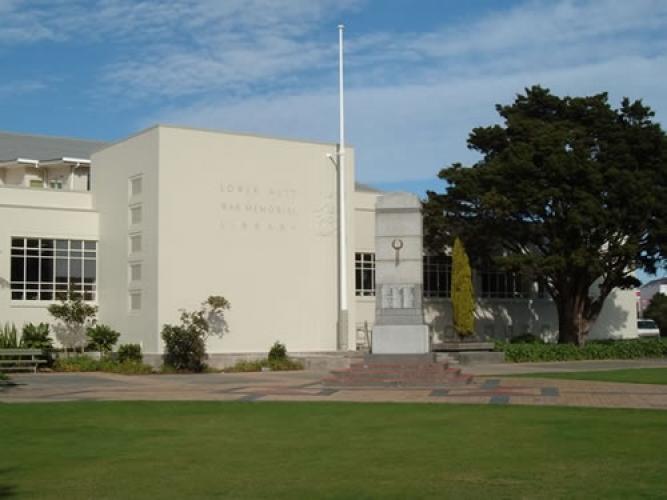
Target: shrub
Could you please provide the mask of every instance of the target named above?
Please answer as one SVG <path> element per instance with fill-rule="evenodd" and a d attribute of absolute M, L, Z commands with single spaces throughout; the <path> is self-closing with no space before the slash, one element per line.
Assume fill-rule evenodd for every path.
<path fill-rule="evenodd" d="M 23 326 L 22 333 L 21 346 L 27 348 L 47 350 L 53 350 L 53 342 L 49 335 L 50 332 L 48 323 L 40 323 L 37 325 L 30 323 Z"/>
<path fill-rule="evenodd" d="M 592 341 L 581 347 L 571 344 L 555 344 L 521 343 L 512 344 L 505 342 L 496 342 L 496 350 L 504 351 L 506 360 L 514 362 L 530 362 L 609 359 L 630 359 L 667 357 L 667 339 L 638 339 L 640 340 Z"/>
<path fill-rule="evenodd" d="M 93 372 L 99 370 L 99 361 L 87 356 L 76 356 L 72 357 L 63 357 L 56 360 L 53 367 L 55 371 L 64 372 Z"/>
<path fill-rule="evenodd" d="M 190 325 L 179 326 L 165 325 L 162 330 L 162 338 L 165 344 L 165 352 L 164 363 L 177 370 L 181 370 L 197 372 L 203 371 L 205 367 L 204 360 L 206 355 L 205 344 L 205 340 L 200 331 Z"/>
<path fill-rule="evenodd" d="M 269 368 L 273 371 L 284 371 L 303 370 L 305 365 L 300 361 L 287 358 L 271 360 L 267 359 L 249 361 L 243 360 L 239 361 L 232 366 L 224 369 L 223 371 L 228 373 L 245 372 L 257 372 L 262 371 L 263 368 Z"/>
<path fill-rule="evenodd" d="M 105 325 L 95 325 L 87 329 L 87 335 L 90 340 L 93 347 L 99 350 L 102 356 L 111 351 L 118 340 L 120 333 Z"/>
<path fill-rule="evenodd" d="M 269 367 L 274 371 L 284 371 L 303 370 L 304 368 L 303 362 L 289 358 L 285 358 L 285 359 L 269 361 Z"/>
<path fill-rule="evenodd" d="M 20 340 L 16 326 L 12 323 L 5 323 L 0 330 L 0 349 L 15 349 L 20 347 Z"/>
<path fill-rule="evenodd" d="M 532 334 L 526 333 L 527 334 L 522 334 L 514 337 L 510 339 L 510 343 L 515 344 L 525 343 L 530 344 L 534 344 L 538 343 L 539 344 L 544 343 L 540 338 Z"/>
<path fill-rule="evenodd" d="M 261 371 L 263 367 L 267 367 L 268 363 L 267 360 L 262 360 L 250 361 L 242 360 L 237 362 L 231 367 L 226 368 L 222 371 L 231 373 L 240 372 L 257 372 Z"/>
<path fill-rule="evenodd" d="M 164 325 L 161 335 L 165 345 L 165 364 L 176 370 L 199 372 L 203 371 L 206 366 L 204 362 L 206 355 L 206 341 L 211 334 L 221 336 L 227 331 L 227 327 L 224 315 L 226 310 L 230 308 L 230 303 L 222 296 L 210 296 L 201 306 L 200 310 L 192 312 L 181 311 L 180 325 Z"/>
<path fill-rule="evenodd" d="M 84 302 L 82 294 L 69 290 L 64 297 L 60 298 L 60 303 L 52 304 L 48 307 L 49 313 L 59 321 L 54 326 L 54 332 L 56 337 L 66 350 L 79 348 L 82 352 L 87 342 L 87 328 L 94 325 L 97 312 L 97 307 Z"/>
<path fill-rule="evenodd" d="M 149 374 L 153 373 L 153 368 L 149 365 L 143 363 L 139 361 L 128 360 L 121 362 L 106 360 L 104 360 L 99 363 L 99 371 L 123 374 L 131 375 L 134 374 Z"/>
<path fill-rule="evenodd" d="M 128 361 L 138 362 L 142 362 L 143 358 L 140 344 L 120 344 L 118 351 L 118 355 L 117 360 L 121 363 Z"/>
<path fill-rule="evenodd" d="M 151 366 L 140 362 L 127 360 L 123 362 L 118 362 L 107 359 L 101 360 L 96 360 L 87 356 L 76 356 L 67 358 L 59 358 L 54 365 L 54 370 L 62 372 L 98 372 L 96 371 L 126 374 L 149 374 L 153 371 Z"/>
<path fill-rule="evenodd" d="M 276 341 L 271 348 L 268 354 L 268 358 L 269 362 L 275 361 L 279 361 L 287 359 L 287 350 L 285 344 Z"/>

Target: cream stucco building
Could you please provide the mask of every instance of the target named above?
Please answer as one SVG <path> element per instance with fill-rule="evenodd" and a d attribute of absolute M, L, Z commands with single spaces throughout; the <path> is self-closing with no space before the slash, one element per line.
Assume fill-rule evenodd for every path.
<path fill-rule="evenodd" d="M 193 309 L 209 295 L 224 295 L 233 305 L 228 314 L 229 332 L 208 342 L 210 353 L 264 353 L 276 339 L 286 343 L 290 352 L 325 352 L 356 349 L 369 343 L 375 311 L 374 278 L 374 207 L 380 191 L 355 183 L 354 147 L 346 151 L 347 263 L 349 318 L 345 335 L 338 335 L 338 261 L 337 172 L 332 160 L 338 145 L 159 125 L 112 144 L 98 142 L 0 133 L 0 323 L 50 321 L 46 309 L 59 293 L 72 286 L 99 307 L 99 320 L 122 332 L 121 343 L 139 342 L 146 353 L 162 353 L 160 330 L 163 324 L 177 321 L 180 308 Z M 556 335 L 556 313 L 552 302 L 520 277 L 492 270 L 474 273 L 479 302 L 477 327 L 480 335 L 499 339 L 530 332 L 548 337 Z M 447 255 L 424 257 L 425 314 L 435 342 L 452 334 L 449 295 L 450 266 Z M 635 337 L 635 292 L 618 291 L 608 301 L 592 335 L 596 337 Z"/>

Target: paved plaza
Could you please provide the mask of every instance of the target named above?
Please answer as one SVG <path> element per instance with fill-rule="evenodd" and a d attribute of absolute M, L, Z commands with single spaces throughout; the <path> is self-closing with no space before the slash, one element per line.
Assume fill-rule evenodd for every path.
<path fill-rule="evenodd" d="M 120 375 L 104 373 L 45 373 L 12 375 L 12 384 L 0 385 L 0 403 L 31 402 L 125 400 L 294 401 L 401 402 L 540 405 L 667 409 L 667 385 L 632 384 L 570 380 L 540 379 L 539 372 L 604 370 L 624 368 L 655 367 L 667 367 L 666 361 L 590 361 L 580 362 L 485 365 L 464 367 L 464 373 L 474 375 L 469 383 L 421 387 L 328 387 L 321 382 L 328 373 L 307 371 L 295 372 L 245 373 L 238 374 L 222 373 L 179 375 Z M 513 378 L 506 376 L 514 373 L 533 373 L 535 378 Z"/>

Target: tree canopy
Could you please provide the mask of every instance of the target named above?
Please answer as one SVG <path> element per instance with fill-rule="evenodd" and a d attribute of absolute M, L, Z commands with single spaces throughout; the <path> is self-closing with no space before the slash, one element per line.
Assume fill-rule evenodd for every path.
<path fill-rule="evenodd" d="M 457 163 L 440 171 L 439 177 L 448 184 L 444 193 L 429 192 L 424 208 L 426 245 L 432 250 L 440 250 L 458 235 L 464 241 L 470 255 L 479 262 L 492 256 L 497 264 L 509 270 L 520 271 L 538 281 L 555 301 L 559 316 L 559 341 L 582 344 L 597 318 L 605 300 L 614 288 L 628 288 L 638 285 L 633 271 L 640 268 L 652 273 L 663 264 L 667 247 L 667 139 L 659 124 L 653 121 L 654 112 L 639 100 L 623 99 L 618 110 L 611 107 L 606 93 L 583 97 L 560 97 L 539 86 L 534 86 L 516 97 L 514 104 L 496 107 L 503 124 L 474 128 L 468 139 L 468 147 L 480 153 L 482 158 L 470 168 Z"/>
<path fill-rule="evenodd" d="M 661 335 L 667 335 L 667 295 L 660 293 L 656 293 L 652 298 L 650 303 L 644 311 L 644 316 L 647 318 L 653 319 L 659 327 Z"/>

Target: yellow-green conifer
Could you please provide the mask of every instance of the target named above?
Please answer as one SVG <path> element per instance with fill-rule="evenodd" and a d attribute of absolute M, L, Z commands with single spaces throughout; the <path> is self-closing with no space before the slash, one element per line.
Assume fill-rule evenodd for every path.
<path fill-rule="evenodd" d="M 453 315 L 453 322 L 454 328 L 457 334 L 462 337 L 469 336 L 474 334 L 474 324 L 475 302 L 473 290 L 471 269 L 468 256 L 462 243 L 459 238 L 456 238 L 453 248 L 452 257 L 452 269 L 451 296 Z"/>

